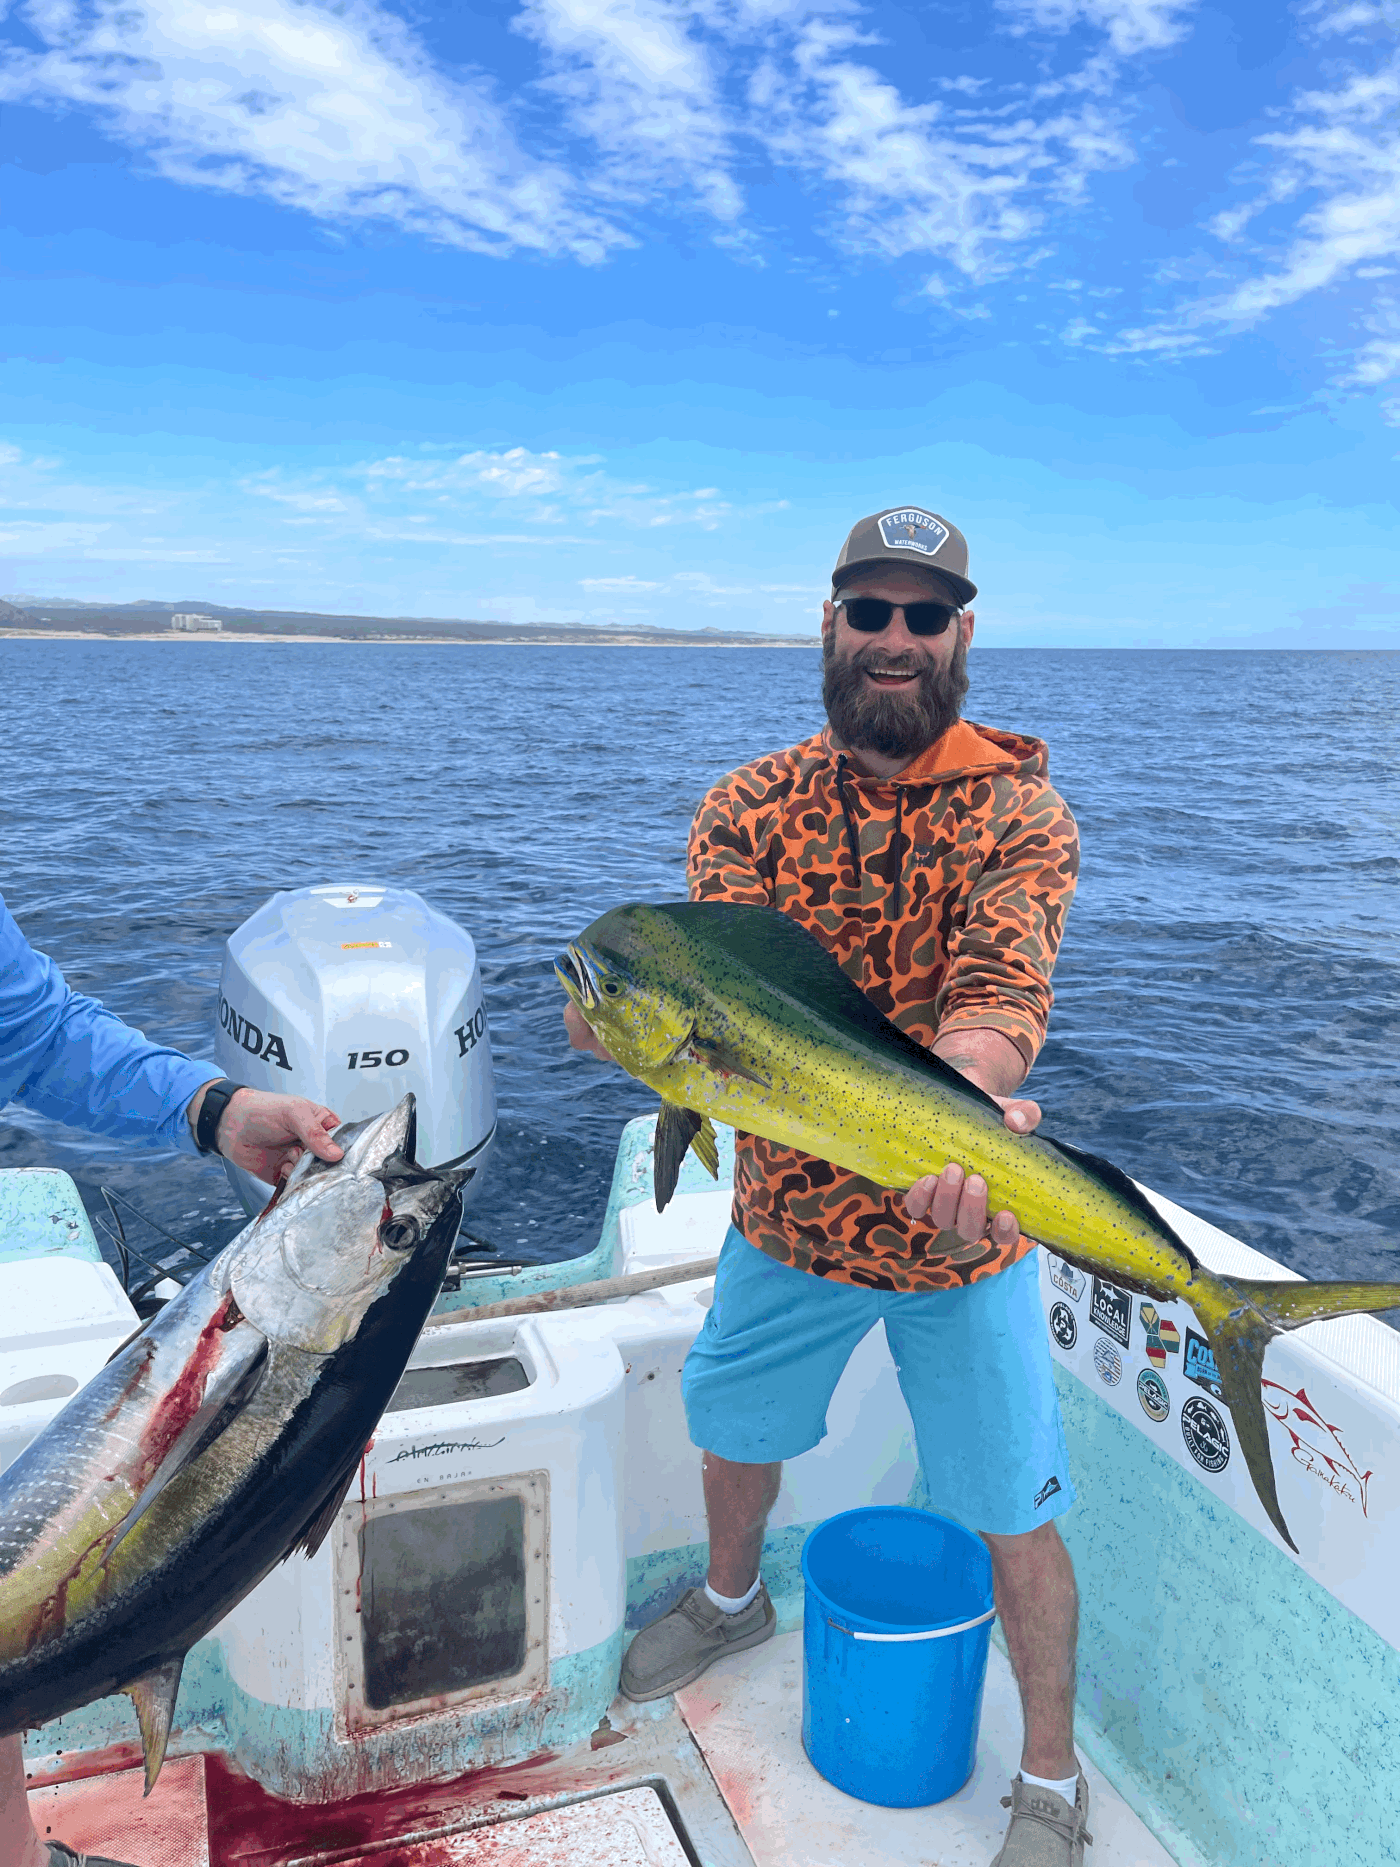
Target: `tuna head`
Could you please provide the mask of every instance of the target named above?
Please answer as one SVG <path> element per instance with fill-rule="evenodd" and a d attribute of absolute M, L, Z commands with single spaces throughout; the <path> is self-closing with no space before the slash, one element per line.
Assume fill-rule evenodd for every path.
<path fill-rule="evenodd" d="M 642 904 L 615 908 L 592 923 L 555 963 L 556 977 L 619 1065 L 634 1077 L 645 1078 L 669 1062 L 688 1046 L 695 1030 L 695 1010 L 673 979 L 684 979 L 687 969 L 667 966 L 667 953 L 679 938 L 674 923 L 661 911 Z"/>
<path fill-rule="evenodd" d="M 340 1127 L 334 1138 L 346 1150 L 340 1162 L 326 1164 L 307 1152 L 297 1163 L 278 1198 L 232 1246 L 227 1282 L 240 1312 L 270 1340 L 329 1355 L 356 1333 L 368 1309 L 410 1266 L 436 1255 L 444 1268 L 461 1219 L 460 1187 L 473 1171 L 432 1170 L 416 1163 L 416 1098 L 410 1093 L 389 1113 Z"/>

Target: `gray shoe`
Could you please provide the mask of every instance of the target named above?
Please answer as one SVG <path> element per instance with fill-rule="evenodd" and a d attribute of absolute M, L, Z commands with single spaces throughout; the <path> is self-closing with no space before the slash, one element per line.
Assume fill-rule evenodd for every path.
<path fill-rule="evenodd" d="M 638 1632 L 623 1661 L 620 1691 L 635 1703 L 661 1697 L 696 1679 L 720 1656 L 753 1648 L 773 1636 L 777 1617 L 765 1586 L 761 1585 L 752 1604 L 732 1615 L 716 1607 L 700 1587 L 691 1590 L 667 1613 Z"/>
<path fill-rule="evenodd" d="M 131 1867 L 130 1863 L 117 1862 L 109 1858 L 82 1854 L 60 1842 L 49 1842 L 48 1847 L 49 1867 Z"/>
<path fill-rule="evenodd" d="M 1077 1781 L 1075 1807 L 1052 1791 L 1024 1783 L 1018 1775 L 1012 1782 L 1012 1796 L 1001 1798 L 1002 1806 L 1012 1808 L 1012 1817 L 1003 1846 L 990 1867 L 1083 1867 L 1085 1845 L 1092 1845 L 1092 1837 L 1086 1829 L 1089 1801 L 1088 1784 L 1081 1770 Z"/>

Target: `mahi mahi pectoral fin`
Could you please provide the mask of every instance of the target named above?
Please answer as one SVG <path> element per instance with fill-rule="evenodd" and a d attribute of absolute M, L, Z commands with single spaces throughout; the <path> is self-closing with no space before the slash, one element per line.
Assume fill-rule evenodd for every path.
<path fill-rule="evenodd" d="M 206 1383 L 202 1402 L 169 1447 L 151 1477 L 122 1522 L 105 1555 L 109 1559 L 163 1491 L 180 1473 L 190 1466 L 229 1425 L 255 1393 L 266 1369 L 269 1342 L 253 1325 L 243 1320 L 227 1335 L 218 1367 Z"/>
<path fill-rule="evenodd" d="M 136 1710 L 141 1733 L 145 1770 L 145 1787 L 142 1795 L 149 1795 L 155 1784 L 162 1765 L 171 1729 L 184 1658 L 182 1653 L 119 1689 L 131 1698 Z"/>
<path fill-rule="evenodd" d="M 714 1179 L 718 1173 L 718 1144 L 713 1127 L 709 1120 L 686 1107 L 663 1101 L 658 1117 L 654 1145 L 654 1195 L 657 1212 L 664 1211 L 674 1192 L 686 1151 L 692 1147 L 699 1161 Z"/>
<path fill-rule="evenodd" d="M 1230 1276 L 1230 1285 L 1250 1300 L 1278 1331 L 1289 1331 L 1313 1322 L 1355 1313 L 1400 1308 L 1400 1283 L 1374 1284 L 1324 1281 L 1316 1282 L 1289 1282 L 1250 1280 Z"/>
<path fill-rule="evenodd" d="M 708 1039 L 696 1034 L 691 1038 L 689 1047 L 704 1065 L 718 1073 L 741 1078 L 762 1087 L 772 1089 L 771 1080 L 759 1073 L 733 1048 L 717 1040 Z"/>

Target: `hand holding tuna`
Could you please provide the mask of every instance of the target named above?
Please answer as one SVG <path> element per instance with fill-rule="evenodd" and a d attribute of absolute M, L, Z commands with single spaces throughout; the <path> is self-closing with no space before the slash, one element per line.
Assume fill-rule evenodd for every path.
<path fill-rule="evenodd" d="M 951 1160 L 985 1176 L 990 1206 L 1014 1209 L 1025 1232 L 1093 1274 L 1140 1294 L 1190 1303 L 1214 1352 L 1242 1451 L 1263 1506 L 1285 1543 L 1296 1550 L 1278 1503 L 1260 1389 L 1265 1345 L 1273 1335 L 1323 1318 L 1400 1306 L 1400 1284 L 1290 1283 L 1227 1279 L 1205 1268 L 1130 1179 L 1111 1163 L 1044 1136 L 1013 1134 L 996 1102 L 886 1019 L 810 933 L 776 909 L 722 902 L 622 906 L 597 919 L 556 963 L 557 977 L 617 1063 L 663 1097 L 655 1148 L 656 1204 L 667 1204 L 688 1146 L 714 1172 L 717 1158 L 711 1118 L 803 1151 L 888 1188 L 904 1188 Z"/>
<path fill-rule="evenodd" d="M 298 1546 L 311 1555 L 329 1530 L 435 1298 L 460 1224 L 462 1173 L 418 1166 L 414 1098 L 409 1094 L 393 1111 L 336 1131 L 344 1157 L 331 1164 L 308 1153 L 296 1164 L 279 1198 L 133 1337 L 0 1477 L 0 1734 L 17 1732 L 120 1689 L 133 1697 L 140 1723 L 149 1791 L 161 1767 L 186 1651 Z"/>

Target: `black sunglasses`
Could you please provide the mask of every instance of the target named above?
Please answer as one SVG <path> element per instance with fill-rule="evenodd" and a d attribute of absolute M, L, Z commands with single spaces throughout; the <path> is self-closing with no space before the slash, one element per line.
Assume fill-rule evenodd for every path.
<path fill-rule="evenodd" d="M 944 633 L 961 612 L 957 606 L 931 601 L 923 601 L 899 605 L 873 597 L 853 597 L 836 600 L 836 606 L 845 609 L 848 625 L 858 632 L 874 634 L 884 630 L 890 623 L 897 608 L 902 610 L 906 627 L 911 635 L 919 637 L 936 636 Z"/>

